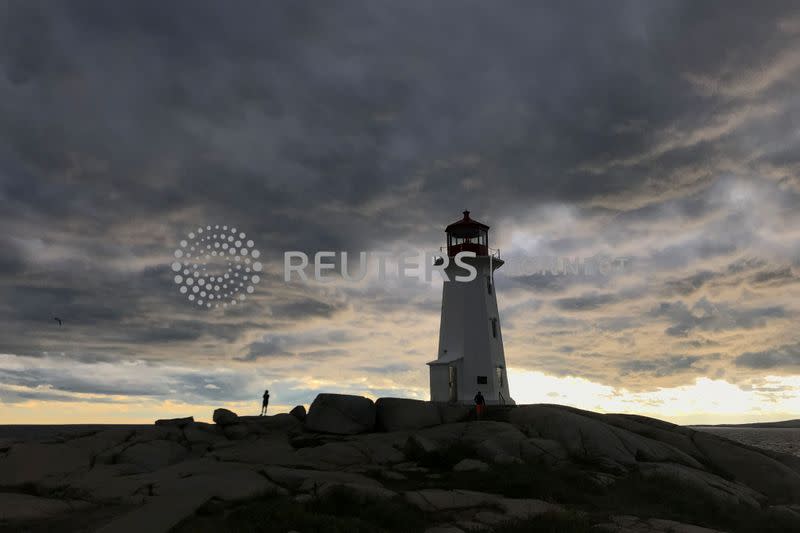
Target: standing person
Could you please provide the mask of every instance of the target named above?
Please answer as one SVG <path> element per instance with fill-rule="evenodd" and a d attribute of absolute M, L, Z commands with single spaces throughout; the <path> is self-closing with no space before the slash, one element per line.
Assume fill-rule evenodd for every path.
<path fill-rule="evenodd" d="M 268 390 L 265 390 L 265 391 L 263 395 L 262 405 L 261 416 L 262 416 L 266 415 L 270 396 Z"/>
<path fill-rule="evenodd" d="M 485 409 L 485 400 L 481 392 L 478 391 L 474 399 L 476 406 L 476 418 L 481 419 L 484 413 Z"/>

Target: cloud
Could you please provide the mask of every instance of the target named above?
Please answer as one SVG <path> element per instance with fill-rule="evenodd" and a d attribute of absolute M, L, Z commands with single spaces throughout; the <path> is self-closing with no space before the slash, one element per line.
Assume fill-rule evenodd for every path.
<path fill-rule="evenodd" d="M 800 344 L 783 345 L 772 349 L 759 352 L 750 352 L 744 353 L 735 358 L 734 362 L 737 366 L 755 370 L 774 369 L 794 369 L 800 366 Z"/>

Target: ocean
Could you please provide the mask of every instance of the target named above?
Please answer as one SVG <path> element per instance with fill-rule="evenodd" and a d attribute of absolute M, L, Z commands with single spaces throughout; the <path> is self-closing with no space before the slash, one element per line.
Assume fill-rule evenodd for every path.
<path fill-rule="evenodd" d="M 749 427 L 699 426 L 694 429 L 711 433 L 752 446 L 771 450 L 793 455 L 800 457 L 800 428 L 755 428 Z"/>

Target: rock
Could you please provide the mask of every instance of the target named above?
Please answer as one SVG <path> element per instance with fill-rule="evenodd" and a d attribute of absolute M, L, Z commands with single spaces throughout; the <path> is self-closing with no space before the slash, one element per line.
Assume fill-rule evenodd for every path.
<path fill-rule="evenodd" d="M 202 424 L 194 423 L 188 425 L 183 428 L 183 433 L 185 440 L 191 444 L 196 444 L 200 443 L 209 444 L 216 443 L 225 440 L 224 432 L 221 430 L 219 426 L 208 424 Z"/>
<path fill-rule="evenodd" d="M 251 427 L 247 424 L 241 423 L 234 423 L 236 424 L 227 425 L 223 426 L 223 430 L 226 437 L 233 440 L 239 440 L 244 439 L 249 436 L 251 431 Z"/>
<path fill-rule="evenodd" d="M 133 464 L 149 471 L 158 469 L 178 462 L 185 458 L 188 454 L 187 449 L 175 442 L 162 440 L 157 440 L 148 442 L 134 444 L 124 449 L 117 457 L 117 463 Z"/>
<path fill-rule="evenodd" d="M 490 467 L 484 462 L 472 459 L 464 459 L 453 466 L 453 471 L 459 472 L 480 471 L 487 471 Z"/>
<path fill-rule="evenodd" d="M 508 517 L 500 513 L 492 511 L 480 511 L 474 515 L 474 520 L 481 523 L 489 525 L 495 525 L 508 520 Z"/>
<path fill-rule="evenodd" d="M 639 470 L 646 479 L 657 479 L 664 476 L 681 484 L 687 484 L 697 490 L 706 494 L 722 506 L 744 506 L 756 509 L 760 507 L 760 502 L 764 500 L 764 496 L 746 486 L 726 480 L 708 472 L 694 469 L 677 464 L 659 463 L 640 463 Z"/>
<path fill-rule="evenodd" d="M 635 465 L 638 461 L 667 462 L 678 463 L 701 470 L 702 466 L 694 457 L 669 444 L 651 439 L 612 425 L 597 418 L 595 413 L 589 413 L 576 409 L 550 405 L 527 405 L 516 407 L 510 411 L 510 422 L 525 431 L 529 436 L 557 440 L 573 456 L 582 460 L 596 463 L 600 467 L 612 471 L 618 471 Z"/>
<path fill-rule="evenodd" d="M 360 484 L 338 483 L 324 483 L 315 490 L 316 497 L 323 501 L 338 493 L 345 493 L 360 504 L 389 500 L 397 496 L 397 493 L 381 486 L 368 486 Z"/>
<path fill-rule="evenodd" d="M 160 419 L 155 421 L 155 426 L 174 426 L 180 428 L 185 426 L 194 422 L 194 420 L 192 416 L 183 418 L 164 419 Z"/>
<path fill-rule="evenodd" d="M 232 441 L 232 445 L 219 448 L 215 446 L 211 454 L 221 461 L 265 465 L 304 466 L 318 466 L 317 464 L 299 457 L 285 439 L 269 438 L 258 438 L 260 439 Z"/>
<path fill-rule="evenodd" d="M 287 413 L 282 413 L 269 416 L 242 416 L 238 418 L 238 424 L 244 424 L 248 429 L 249 433 L 263 435 L 278 432 L 286 432 L 292 429 L 299 429 L 301 425 L 297 418 Z"/>
<path fill-rule="evenodd" d="M 373 430 L 375 426 L 375 406 L 371 399 L 359 396 L 335 394 L 319 394 L 313 402 L 305 421 L 305 426 L 308 430 L 325 433 L 342 434 L 352 434 L 365 433 Z"/>
<path fill-rule="evenodd" d="M 517 456 L 507 452 L 504 443 L 501 439 L 490 438 L 482 441 L 474 445 L 474 449 L 478 457 L 487 461 L 498 464 L 521 464 L 524 462 Z M 519 442 L 523 440 L 521 438 Z"/>
<path fill-rule="evenodd" d="M 420 434 L 414 434 L 409 437 L 403 448 L 405 454 L 409 457 L 418 457 L 423 455 L 435 453 L 441 451 L 441 446 L 435 441 Z"/>
<path fill-rule="evenodd" d="M 135 494 L 147 491 L 147 487 L 152 481 L 145 475 L 140 475 L 145 471 L 140 467 L 129 464 L 96 464 L 87 472 L 80 471 L 60 479 L 57 488 L 67 487 L 79 494 L 85 499 L 97 503 L 118 503 L 129 499 Z"/>
<path fill-rule="evenodd" d="M 709 433 L 698 431 L 693 434 L 693 442 L 706 458 L 708 462 L 720 471 L 774 500 L 775 503 L 800 503 L 800 474 L 782 463 L 755 450 L 740 445 L 736 443 Z"/>
<path fill-rule="evenodd" d="M 407 492 L 405 496 L 407 502 L 426 512 L 452 511 L 473 508 L 500 508 L 508 518 L 522 519 L 549 512 L 559 512 L 564 510 L 561 506 L 535 499 L 521 499 L 507 498 L 493 494 L 462 490 L 423 489 L 423 490 Z"/>
<path fill-rule="evenodd" d="M 441 418 L 437 404 L 430 402 L 410 399 L 396 398 L 380 398 L 375 402 L 376 414 L 376 428 L 385 431 L 411 430 L 434 426 L 441 424 Z"/>
<path fill-rule="evenodd" d="M 480 421 L 478 422 L 466 422 L 438 426 L 420 430 L 413 435 L 413 441 L 411 437 L 404 448 L 409 457 L 415 457 L 415 453 L 420 454 L 443 451 L 455 445 L 472 448 L 478 457 L 487 462 L 502 463 L 521 462 L 522 442 L 526 440 L 526 436 L 519 429 L 508 423 L 491 421 Z"/>
<path fill-rule="evenodd" d="M 213 422 L 221 426 L 225 426 L 235 424 L 239 418 L 237 414 L 229 410 L 222 408 L 217 408 L 213 413 Z"/>
<path fill-rule="evenodd" d="M 264 474 L 273 482 L 297 492 L 301 487 L 318 486 L 331 483 L 336 484 L 359 485 L 370 487 L 383 487 L 377 480 L 355 473 L 336 471 L 325 471 L 297 468 L 289 468 L 278 466 L 268 466 L 263 469 Z"/>
<path fill-rule="evenodd" d="M 380 476 L 385 479 L 392 481 L 401 481 L 409 479 L 402 473 L 390 470 L 382 470 Z"/>
<path fill-rule="evenodd" d="M 425 512 L 432 512 L 447 511 L 478 507 L 487 507 L 496 504 L 498 500 L 497 496 L 490 494 L 462 490 L 425 489 L 417 491 L 410 491 L 405 493 L 405 498 L 408 503 L 417 507 Z"/>
<path fill-rule="evenodd" d="M 568 460 L 568 455 L 566 449 L 557 441 L 549 439 L 535 438 L 527 438 L 521 443 L 520 454 L 522 459 L 527 462 L 541 462 L 552 465 L 561 463 Z"/>
<path fill-rule="evenodd" d="M 177 442 L 183 439 L 183 431 L 178 427 L 166 425 L 168 426 L 153 426 L 141 429 L 137 429 L 131 437 L 125 444 L 129 444 L 139 442 L 147 442 L 155 440 L 168 440 Z"/>
<path fill-rule="evenodd" d="M 212 460 L 198 459 L 171 466 L 143 477 L 148 483 L 154 493 L 143 505 L 113 520 L 97 531 L 104 533 L 120 533 L 148 531 L 154 533 L 166 533 L 182 520 L 196 512 L 200 507 L 213 498 L 228 502 L 250 499 L 263 494 L 276 494 L 287 495 L 285 491 L 251 468 L 217 462 Z"/>
<path fill-rule="evenodd" d="M 0 493 L 0 521 L 39 520 L 66 513 L 72 510 L 71 506 L 66 502 L 62 500 L 43 498 L 26 494 L 12 493 Z"/>
<path fill-rule="evenodd" d="M 398 464 L 394 465 L 395 469 L 401 472 L 410 473 L 421 473 L 423 474 L 429 472 L 429 468 L 422 467 L 412 462 L 405 462 Z"/>
<path fill-rule="evenodd" d="M 539 500 L 533 499 L 500 498 L 498 501 L 499 506 L 503 509 L 506 515 L 514 519 L 522 520 L 534 516 L 550 512 L 563 512 L 563 507 L 555 504 Z"/>
<path fill-rule="evenodd" d="M 719 531 L 694 525 L 687 524 L 669 520 L 651 518 L 647 519 L 626 515 L 611 517 L 611 522 L 596 525 L 595 529 L 602 532 L 617 533 L 723 533 Z"/>
<path fill-rule="evenodd" d="M 435 403 L 439 412 L 439 416 L 442 424 L 449 424 L 466 421 L 472 418 L 472 408 L 464 405 L 439 402 Z"/>
<path fill-rule="evenodd" d="M 297 451 L 297 456 L 308 462 L 319 464 L 325 464 L 335 467 L 381 465 L 401 462 L 406 458 L 399 449 L 399 444 L 395 437 L 396 433 L 382 434 L 365 435 L 355 439 L 331 442 L 319 446 L 308 448 L 302 448 Z"/>
<path fill-rule="evenodd" d="M 459 528 L 466 532 L 473 533 L 477 533 L 481 531 L 487 531 L 491 532 L 492 528 L 485 524 L 476 521 L 470 520 L 458 520 L 455 525 Z"/>
<path fill-rule="evenodd" d="M 0 483 L 4 486 L 9 487 L 40 483 L 46 478 L 56 478 L 80 470 L 88 469 L 91 463 L 92 455 L 90 450 L 77 446 L 66 444 L 43 444 L 35 442 L 26 442 L 13 445 L 4 457 L 0 458 Z"/>
<path fill-rule="evenodd" d="M 423 533 L 464 533 L 464 530 L 458 527 L 450 525 L 439 525 L 426 529 Z"/>
<path fill-rule="evenodd" d="M 97 530 L 97 533 L 138 533 L 145 531 L 152 533 L 166 533 L 185 518 L 195 513 L 210 497 L 208 493 L 203 491 L 186 491 L 184 492 L 154 498 L 143 505 L 113 520 Z"/>
<path fill-rule="evenodd" d="M 302 405 L 298 405 L 291 410 L 289 414 L 293 416 L 302 423 L 304 421 L 307 415 L 305 407 Z"/>

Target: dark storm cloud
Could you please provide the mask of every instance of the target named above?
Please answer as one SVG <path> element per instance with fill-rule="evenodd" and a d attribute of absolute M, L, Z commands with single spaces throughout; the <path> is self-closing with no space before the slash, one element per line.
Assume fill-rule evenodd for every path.
<path fill-rule="evenodd" d="M 736 309 L 727 304 L 716 304 L 703 297 L 690 308 L 682 302 L 662 303 L 651 313 L 656 317 L 668 317 L 674 324 L 665 330 L 668 335 L 684 337 L 696 329 L 704 331 L 715 331 L 741 329 L 748 329 L 764 326 L 768 320 L 782 318 L 787 315 L 786 310 L 780 306 L 775 306 L 751 309 Z"/>
<path fill-rule="evenodd" d="M 330 317 L 343 306 L 315 300 L 307 299 L 305 300 L 272 305 L 272 311 L 276 317 L 292 320 L 301 318 L 318 316 L 319 317 Z"/>
<path fill-rule="evenodd" d="M 394 363 L 392 364 L 387 364 L 383 366 L 365 366 L 357 367 L 356 369 L 367 373 L 384 374 L 397 374 L 411 371 L 415 369 L 406 363 Z"/>
<path fill-rule="evenodd" d="M 748 352 L 740 355 L 734 360 L 737 366 L 755 370 L 774 369 L 795 369 L 800 366 L 800 344 L 796 343 L 779 346 L 774 349 L 757 352 Z"/>
<path fill-rule="evenodd" d="M 705 371 L 707 366 L 700 367 L 697 363 L 709 357 L 683 355 L 651 360 L 631 360 L 620 363 L 618 366 L 623 375 L 634 373 L 641 373 L 648 374 L 658 377 L 670 376 L 676 374 L 687 372 Z M 718 353 L 713 359 L 719 359 Z"/>
<path fill-rule="evenodd" d="M 672 293 L 685 296 L 693 293 L 698 290 L 711 280 L 716 277 L 715 273 L 710 271 L 702 271 L 681 279 L 667 281 L 665 288 L 667 293 Z"/>
<path fill-rule="evenodd" d="M 617 295 L 606 293 L 591 293 L 573 298 L 565 298 L 557 300 L 554 303 L 559 309 L 567 311 L 576 311 L 593 310 L 617 301 L 618 299 Z"/>
<path fill-rule="evenodd" d="M 339 330 L 313 331 L 284 334 L 270 334 L 258 341 L 251 343 L 247 355 L 238 359 L 244 361 L 251 361 L 261 358 L 300 355 L 307 358 L 340 356 L 346 354 L 345 350 L 331 348 L 331 346 L 351 342 L 358 337 L 344 328 Z M 313 347 L 325 346 L 325 349 L 320 350 Z"/>

